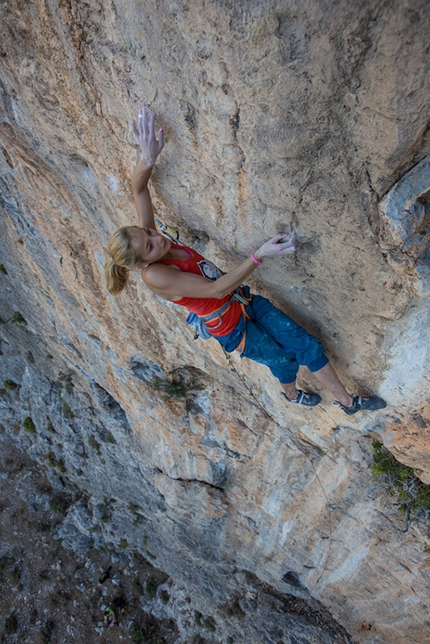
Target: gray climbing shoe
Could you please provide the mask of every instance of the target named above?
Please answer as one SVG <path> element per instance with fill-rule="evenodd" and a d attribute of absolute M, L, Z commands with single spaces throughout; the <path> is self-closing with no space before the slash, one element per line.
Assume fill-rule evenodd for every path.
<path fill-rule="evenodd" d="M 314 406 L 318 405 L 321 401 L 321 397 L 317 394 L 307 393 L 301 390 L 297 390 L 297 399 L 289 399 L 284 392 L 280 392 L 287 400 L 289 402 L 301 405 L 310 406 Z"/>
<path fill-rule="evenodd" d="M 334 404 L 340 407 L 346 414 L 351 415 L 363 410 L 373 410 L 371 411 L 382 409 L 387 406 L 386 402 L 382 399 L 376 396 L 370 397 L 354 396 L 356 395 L 352 394 L 351 395 L 353 401 L 351 407 L 346 407 L 337 401 L 334 402 Z"/>

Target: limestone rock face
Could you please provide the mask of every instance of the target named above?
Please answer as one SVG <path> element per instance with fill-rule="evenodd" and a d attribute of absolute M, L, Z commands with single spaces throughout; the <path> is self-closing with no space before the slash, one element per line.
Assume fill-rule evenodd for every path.
<path fill-rule="evenodd" d="M 126 540 L 130 547 L 153 553 L 159 567 L 188 588 L 201 613 L 212 615 L 221 606 L 241 604 L 249 642 L 287 642 L 288 630 L 262 629 L 247 585 L 251 575 L 278 597 L 295 596 L 312 608 L 331 612 L 334 637 L 369 644 L 428 640 L 429 560 L 426 532 L 415 524 L 407 531 L 369 472 L 372 437 L 379 436 L 399 460 L 417 468 L 423 481 L 429 483 L 428 326 L 429 62 L 428 58 L 429 4 L 423 0 L 380 2 L 212 2 L 105 0 L 87 2 L 14 0 L 2 4 L 0 25 L 1 167 L 1 378 L 20 385 L 1 396 L 2 424 L 38 461 L 51 464 L 89 493 L 96 508 L 109 504 L 110 529 L 96 534 L 81 523 L 82 543 Z M 295 231 L 300 245 L 295 255 L 265 263 L 250 283 L 319 337 L 349 391 L 378 393 L 388 400 L 386 411 L 349 417 L 336 408 L 325 390 L 322 404 L 312 411 L 285 405 L 268 370 L 232 355 L 228 361 L 216 341 L 194 342 L 183 311 L 151 295 L 137 277 L 116 301 L 105 290 L 103 270 L 108 236 L 118 226 L 135 222 L 129 179 L 137 157 L 128 122 L 144 103 L 155 109 L 167 143 L 153 176 L 152 193 L 159 218 L 181 231 L 181 238 L 227 271 L 279 230 Z M 235 616 L 230 629 L 210 640 L 224 642 L 241 632 Z M 319 392 L 317 382 L 303 369 L 299 384 Z M 272 606 L 272 626 L 289 611 Z M 33 420 L 36 433 L 24 432 L 23 419 Z M 309 630 L 309 641 L 327 641 Z"/>

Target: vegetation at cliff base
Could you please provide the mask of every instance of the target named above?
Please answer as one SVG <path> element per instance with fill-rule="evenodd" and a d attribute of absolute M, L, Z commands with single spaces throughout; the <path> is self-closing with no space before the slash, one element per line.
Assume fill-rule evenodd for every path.
<path fill-rule="evenodd" d="M 69 507 L 70 502 L 64 498 L 59 496 L 55 496 L 50 499 L 48 504 L 50 509 L 53 514 L 63 517 L 65 516 Z"/>
<path fill-rule="evenodd" d="M 144 618 L 137 622 L 133 622 L 130 626 L 129 633 L 130 638 L 133 644 L 165 644 L 166 640 L 161 634 L 159 625 L 156 620 L 156 619 L 149 615 L 145 614 Z"/>
<path fill-rule="evenodd" d="M 400 511 L 406 515 L 407 525 L 407 529 L 411 521 L 422 522 L 420 523 L 430 524 L 430 486 L 423 483 L 416 475 L 414 469 L 399 462 L 395 458 L 379 441 L 373 441 L 373 462 L 370 466 L 373 473 L 382 478 L 385 486 L 390 495 L 396 498 L 395 506 L 398 506 Z"/>

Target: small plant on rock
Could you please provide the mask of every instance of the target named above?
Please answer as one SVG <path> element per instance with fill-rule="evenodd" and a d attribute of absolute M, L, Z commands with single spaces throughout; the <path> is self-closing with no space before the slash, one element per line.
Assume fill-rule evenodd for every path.
<path fill-rule="evenodd" d="M 66 401 L 62 400 L 62 415 L 66 418 L 70 420 L 74 418 L 74 415 L 72 410 L 70 406 Z"/>
<path fill-rule="evenodd" d="M 13 391 L 18 388 L 19 385 L 13 381 L 9 379 L 6 379 L 3 384 L 6 390 L 11 391 Z"/>
<path fill-rule="evenodd" d="M 31 417 L 26 417 L 23 422 L 22 425 L 25 431 L 32 434 L 36 433 L 36 428 L 34 423 Z"/>
<path fill-rule="evenodd" d="M 66 469 L 65 464 L 63 459 L 58 459 L 53 452 L 50 452 L 44 455 L 45 460 L 46 459 L 50 466 L 54 467 L 58 469 L 63 473 L 65 473 Z"/>
<path fill-rule="evenodd" d="M 111 431 L 107 430 L 105 432 L 105 437 L 104 435 L 105 442 L 116 446 L 117 442 Z"/>
<path fill-rule="evenodd" d="M 169 601 L 170 597 L 169 593 L 165 590 L 161 590 L 159 594 L 160 596 L 160 598 L 163 604 L 167 604 Z"/>
<path fill-rule="evenodd" d="M 70 380 L 65 382 L 65 388 L 66 392 L 68 395 L 72 395 L 74 391 L 74 385 Z"/>
<path fill-rule="evenodd" d="M 395 458 L 379 441 L 373 441 L 374 459 L 370 467 L 373 473 L 381 478 L 386 488 L 390 495 L 396 498 L 395 504 L 404 515 L 405 513 L 406 525 L 405 531 L 407 531 L 411 522 L 422 523 L 426 525 L 430 525 L 430 486 L 423 483 L 415 474 L 414 469 L 399 462 Z"/>
<path fill-rule="evenodd" d="M 93 435 L 90 435 L 88 438 L 88 442 L 89 446 L 93 448 L 98 456 L 99 454 L 100 456 L 100 448 L 101 446 L 97 441 Z"/>
<path fill-rule="evenodd" d="M 157 390 L 164 393 L 167 398 L 173 398 L 186 399 L 190 393 L 204 389 L 204 385 L 201 384 L 196 374 L 192 373 L 184 373 L 183 370 L 177 369 L 171 372 L 164 378 L 154 376 L 151 382 L 152 386 Z"/>
<path fill-rule="evenodd" d="M 157 590 L 157 585 L 156 581 L 152 578 L 150 578 L 146 581 L 145 588 L 145 594 L 149 600 L 151 600 L 155 597 Z"/>
<path fill-rule="evenodd" d="M 26 321 L 20 312 L 14 312 L 14 313 L 7 321 L 7 323 L 11 322 L 12 323 L 21 324 L 19 325 L 27 326 L 27 322 Z"/>
<path fill-rule="evenodd" d="M 49 502 L 50 511 L 59 516 L 64 516 L 66 515 L 69 504 L 64 498 L 58 497 L 53 497 Z"/>

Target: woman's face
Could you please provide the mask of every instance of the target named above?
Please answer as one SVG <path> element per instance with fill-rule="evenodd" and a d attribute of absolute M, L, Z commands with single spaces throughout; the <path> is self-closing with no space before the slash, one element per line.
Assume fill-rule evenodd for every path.
<path fill-rule="evenodd" d="M 137 256 L 141 259 L 142 263 L 147 264 L 153 263 L 158 261 L 164 257 L 171 247 L 171 241 L 156 231 L 155 229 L 147 228 L 132 227 L 130 230 L 131 234 L 131 247 Z"/>

